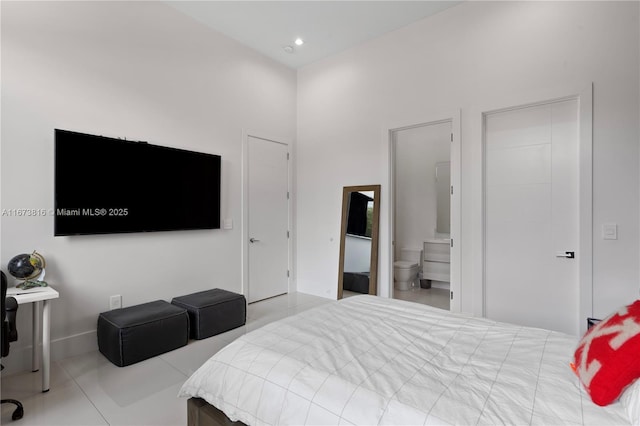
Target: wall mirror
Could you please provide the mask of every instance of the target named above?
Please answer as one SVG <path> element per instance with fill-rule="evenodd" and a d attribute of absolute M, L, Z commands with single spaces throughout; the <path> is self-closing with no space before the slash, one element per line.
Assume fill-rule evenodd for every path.
<path fill-rule="evenodd" d="M 341 233 L 338 287 L 338 299 L 342 299 L 345 292 L 368 294 L 377 294 L 377 276 L 378 254 L 380 191 L 381 185 L 364 185 L 343 187 Z"/>

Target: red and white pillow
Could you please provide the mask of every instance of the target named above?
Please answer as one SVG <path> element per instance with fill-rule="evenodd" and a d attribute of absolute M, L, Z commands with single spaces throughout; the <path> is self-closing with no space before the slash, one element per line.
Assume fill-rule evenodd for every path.
<path fill-rule="evenodd" d="M 640 377 L 640 299 L 632 304 L 622 308 L 587 331 L 579 343 L 574 355 L 574 362 L 572 366 L 594 403 L 602 406 L 607 405 L 617 400 L 622 393 L 636 378 Z"/>

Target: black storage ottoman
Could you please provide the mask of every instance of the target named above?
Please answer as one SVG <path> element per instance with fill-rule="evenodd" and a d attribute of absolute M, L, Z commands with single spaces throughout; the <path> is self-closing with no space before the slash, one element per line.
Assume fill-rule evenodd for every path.
<path fill-rule="evenodd" d="M 114 364 L 121 367 L 129 365 L 178 348 L 184 346 L 188 343 L 189 327 L 189 318 L 186 310 L 162 300 L 104 312 L 99 315 L 97 328 L 98 340 L 98 346 L 101 353 Z"/>
<path fill-rule="evenodd" d="M 246 321 L 246 301 L 243 295 L 220 289 L 213 289 L 174 298 L 171 303 L 182 308 L 186 309 L 189 315 L 191 332 L 191 338 L 196 339 L 204 339 L 244 325 Z"/>

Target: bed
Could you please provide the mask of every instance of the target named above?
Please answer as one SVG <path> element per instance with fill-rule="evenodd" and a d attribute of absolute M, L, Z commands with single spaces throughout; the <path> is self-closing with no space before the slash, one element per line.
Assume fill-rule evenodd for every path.
<path fill-rule="evenodd" d="M 241 337 L 224 348 L 202 365 L 183 385 L 178 396 L 189 398 L 189 424 L 224 424 L 233 420 L 252 425 L 267 424 L 584 424 L 602 425 L 631 423 L 620 402 L 604 407 L 595 405 L 583 389 L 569 365 L 578 341 L 576 337 L 541 329 L 523 327 L 449 312 L 424 305 L 367 295 L 361 295 L 330 303 L 272 323 Z"/>

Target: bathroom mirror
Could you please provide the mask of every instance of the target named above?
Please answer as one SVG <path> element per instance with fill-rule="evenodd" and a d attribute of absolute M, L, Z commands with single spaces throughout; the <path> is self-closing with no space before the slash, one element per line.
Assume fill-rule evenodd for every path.
<path fill-rule="evenodd" d="M 345 291 L 366 294 L 377 294 L 377 275 L 378 253 L 379 219 L 380 185 L 364 185 L 343 187 L 341 226 L 338 287 L 338 299 L 342 299 Z"/>
<path fill-rule="evenodd" d="M 436 221 L 436 232 L 439 234 L 450 234 L 450 228 L 450 162 L 437 162 L 435 165 L 436 191 L 436 208 L 437 212 Z"/>

